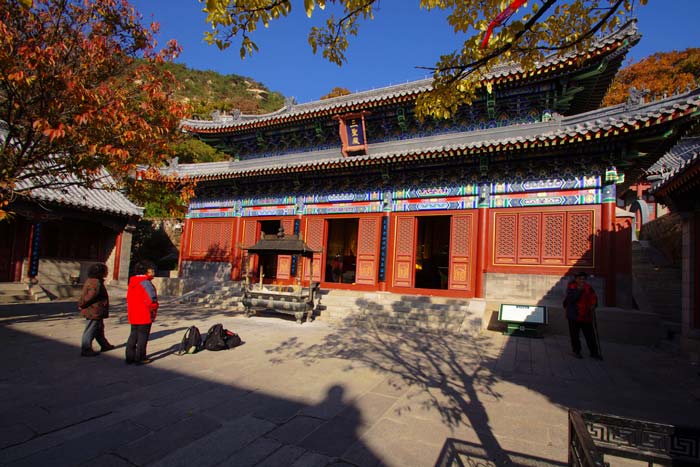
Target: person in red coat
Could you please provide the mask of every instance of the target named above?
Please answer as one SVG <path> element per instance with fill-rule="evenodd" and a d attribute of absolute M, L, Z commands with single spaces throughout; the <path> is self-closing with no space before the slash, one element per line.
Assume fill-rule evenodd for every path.
<path fill-rule="evenodd" d="M 579 272 L 574 276 L 576 277 L 567 284 L 566 296 L 563 305 L 566 311 L 566 315 L 569 325 L 570 338 L 573 352 L 577 358 L 582 358 L 581 353 L 581 344 L 579 334 L 583 332 L 591 357 L 602 360 L 598 346 L 593 323 L 595 308 L 597 305 L 597 297 L 595 291 L 586 280 L 587 276 L 585 272 Z"/>
<path fill-rule="evenodd" d="M 152 362 L 147 357 L 146 348 L 152 324 L 155 321 L 159 305 L 156 290 L 151 281 L 155 274 L 155 267 L 153 263 L 146 261 L 140 261 L 135 268 L 135 275 L 130 278 L 127 293 L 127 307 L 128 319 L 131 326 L 131 331 L 126 346 L 126 364 L 147 364 Z"/>

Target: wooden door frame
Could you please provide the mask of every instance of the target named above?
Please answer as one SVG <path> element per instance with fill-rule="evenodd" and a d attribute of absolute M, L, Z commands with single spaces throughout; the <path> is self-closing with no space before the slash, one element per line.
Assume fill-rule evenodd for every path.
<path fill-rule="evenodd" d="M 387 259 L 387 290 L 393 293 L 440 296 L 450 297 L 471 298 L 475 296 L 476 276 L 476 244 L 478 209 L 469 209 L 467 210 L 432 211 L 402 212 L 390 213 L 389 226 L 389 243 Z M 470 257 L 469 266 L 471 270 L 468 290 L 438 289 L 415 288 L 415 275 L 412 281 L 413 287 L 396 286 L 394 280 L 395 272 L 397 224 L 399 218 L 404 217 L 414 218 L 413 246 L 414 250 L 417 242 L 418 217 L 433 217 L 437 216 L 450 217 L 450 237 L 452 234 L 453 216 L 471 214 L 472 218 L 470 227 L 471 231 Z M 450 268 L 452 263 L 452 245 L 450 251 Z"/>

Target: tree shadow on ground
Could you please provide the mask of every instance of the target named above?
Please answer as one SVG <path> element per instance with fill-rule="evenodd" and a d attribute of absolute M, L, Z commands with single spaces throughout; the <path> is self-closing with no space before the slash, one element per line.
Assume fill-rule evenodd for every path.
<path fill-rule="evenodd" d="M 447 441 L 443 448 L 443 457 L 461 453 L 488 460 L 495 465 L 563 465 L 559 459 L 565 458 L 566 411 L 570 408 L 666 423 L 691 425 L 697 402 L 692 400 L 692 382 L 684 382 L 684 368 L 672 362 L 673 356 L 641 347 L 608 344 L 609 359 L 603 362 L 587 358 L 573 359 L 566 336 L 548 336 L 543 339 L 508 336 L 487 332 L 429 332 L 377 327 L 370 313 L 363 321 L 355 319 L 340 325 L 319 344 L 308 346 L 296 338 L 290 338 L 267 351 L 271 362 L 277 364 L 299 359 L 310 365 L 329 357 L 347 360 L 344 371 L 352 372 L 359 364 L 393 376 L 399 381 L 420 389 L 407 395 L 393 410 L 397 414 L 421 411 L 437 411 L 444 425 L 457 432 L 465 427 L 475 431 L 476 439 Z M 529 455 L 514 449 L 512 440 L 522 436 L 524 444 L 531 443 Z M 544 396 L 553 405 L 539 404 L 537 395 Z M 554 429 L 554 439 L 564 438 L 553 445 L 547 441 Z M 543 446 L 548 452 L 532 451 L 532 446 Z M 496 420 L 488 416 L 495 411 L 500 415 Z M 526 403 L 531 400 L 536 404 L 530 407 Z M 504 435 L 511 439 L 504 445 Z M 508 426 L 509 420 L 519 427 Z"/>
<path fill-rule="evenodd" d="M 403 382 L 422 389 L 418 404 L 409 403 L 395 407 L 394 411 L 399 414 L 416 410 L 438 411 L 445 425 L 452 428 L 465 426 L 470 427 L 478 434 L 480 443 L 490 459 L 498 465 L 505 465 L 509 462 L 507 453 L 500 445 L 489 426 L 489 418 L 480 398 L 485 397 L 497 401 L 501 396 L 492 388 L 497 379 L 489 370 L 494 365 L 494 358 L 489 353 L 490 345 L 488 340 L 478 335 L 471 336 L 467 339 L 447 334 L 431 334 L 415 331 L 378 329 L 370 320 L 343 327 L 325 338 L 321 344 L 306 347 L 293 338 L 268 351 L 273 362 L 280 364 L 287 359 L 302 359 L 307 365 L 331 356 L 349 361 L 344 371 L 351 371 L 358 362 L 372 369 L 400 378 Z"/>

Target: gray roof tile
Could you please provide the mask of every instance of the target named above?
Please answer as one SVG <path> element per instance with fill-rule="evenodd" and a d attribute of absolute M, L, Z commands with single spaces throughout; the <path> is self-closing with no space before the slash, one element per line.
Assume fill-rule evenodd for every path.
<path fill-rule="evenodd" d="M 700 152 L 695 151 L 681 162 L 680 164 L 671 171 L 664 173 L 661 180 L 653 185 L 649 191 L 653 194 L 657 193 L 662 190 L 677 179 L 683 176 L 685 171 L 700 163 Z"/>
<path fill-rule="evenodd" d="M 236 161 L 190 164 L 180 164 L 175 168 L 162 169 L 163 173 L 198 179 L 214 177 L 238 176 L 282 169 L 303 168 L 307 170 L 323 166 L 353 164 L 367 160 L 397 160 L 414 154 L 469 150 L 499 145 L 543 141 L 553 141 L 564 136 L 571 137 L 619 128 L 656 119 L 660 116 L 700 106 L 700 88 L 683 94 L 630 108 L 625 103 L 547 122 L 514 125 L 483 130 L 439 135 L 369 144 L 367 155 L 344 158 L 339 147 L 331 149 L 290 154 L 273 157 Z"/>
<path fill-rule="evenodd" d="M 32 189 L 28 198 L 35 201 L 52 202 L 71 207 L 123 216 L 142 216 L 144 209 L 135 205 L 120 192 L 109 188 L 115 185 L 113 179 L 104 169 L 96 176 L 95 186 L 91 188 L 80 185 L 78 179 L 73 175 L 63 175 L 60 183 L 64 186 L 48 188 L 30 188 L 46 182 L 56 182 L 45 177 L 41 180 L 26 180 L 19 182 L 17 188 L 21 190 Z"/>
<path fill-rule="evenodd" d="M 665 174 L 671 172 L 685 164 L 685 162 L 697 156 L 700 151 L 700 137 L 683 138 L 656 162 L 647 170 L 647 174 L 651 175 L 660 174 Z"/>

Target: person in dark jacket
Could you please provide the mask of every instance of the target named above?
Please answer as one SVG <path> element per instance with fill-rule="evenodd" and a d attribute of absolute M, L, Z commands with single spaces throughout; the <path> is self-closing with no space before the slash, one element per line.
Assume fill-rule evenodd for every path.
<path fill-rule="evenodd" d="M 586 280 L 587 276 L 586 272 L 580 272 L 575 275 L 574 279 L 567 284 L 566 295 L 563 305 L 566 311 L 566 315 L 569 325 L 570 338 L 573 352 L 577 358 L 582 358 L 581 351 L 580 332 L 582 332 L 591 356 L 593 358 L 602 360 L 597 343 L 593 322 L 595 309 L 597 305 L 597 297 L 595 291 Z"/>
<path fill-rule="evenodd" d="M 115 348 L 106 338 L 104 332 L 104 324 L 103 320 L 109 316 L 109 298 L 104 282 L 108 272 L 107 266 L 102 263 L 94 263 L 88 270 L 87 275 L 88 277 L 83 286 L 81 294 L 78 303 L 78 308 L 82 316 L 86 318 L 87 322 L 81 340 L 81 356 L 95 356 L 100 354 L 92 349 L 92 344 L 93 340 L 97 340 L 102 352 L 106 352 Z"/>
<path fill-rule="evenodd" d="M 127 305 L 128 319 L 131 325 L 131 331 L 126 346 L 126 364 L 147 364 L 152 362 L 147 357 L 147 344 L 152 324 L 155 321 L 159 305 L 156 290 L 151 281 L 155 274 L 155 267 L 153 263 L 146 261 L 140 261 L 135 268 L 135 275 L 130 279 L 127 291 Z"/>

